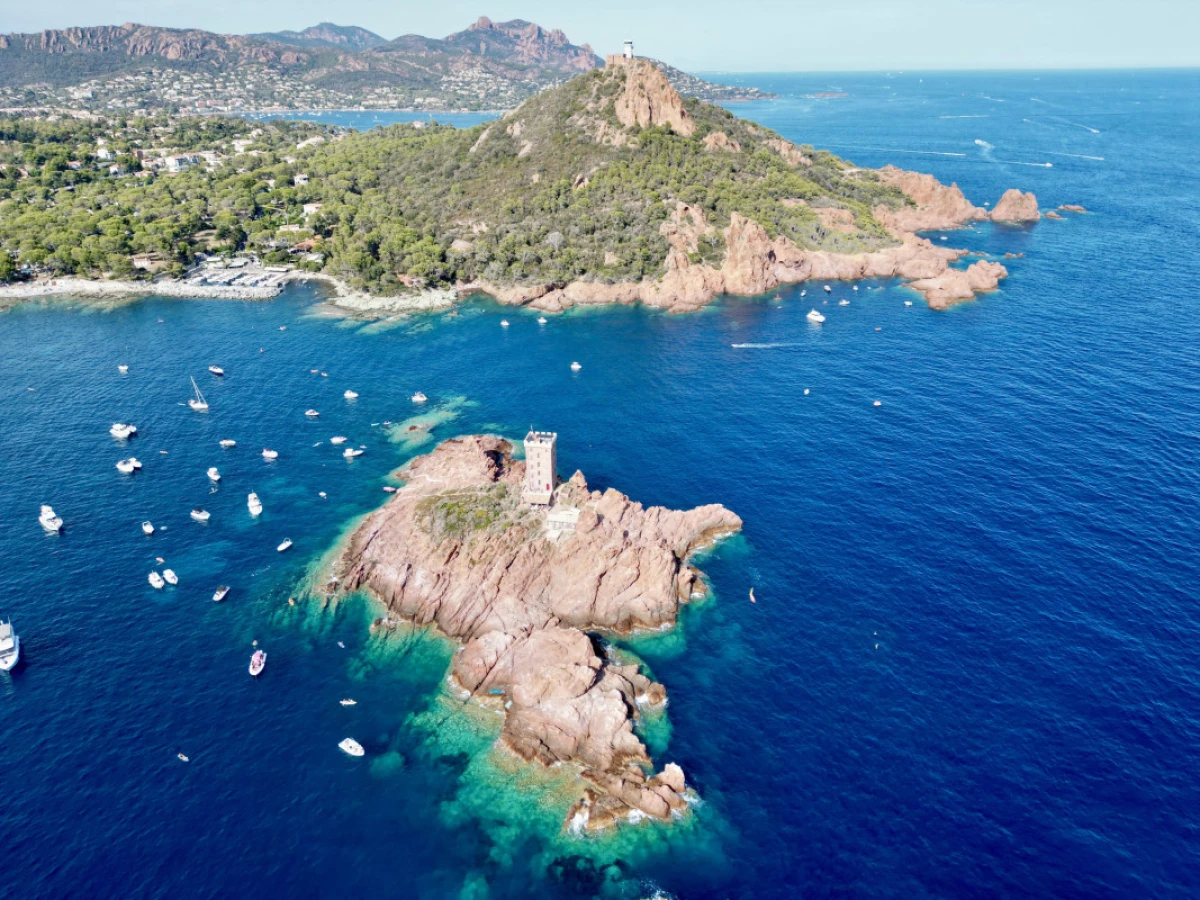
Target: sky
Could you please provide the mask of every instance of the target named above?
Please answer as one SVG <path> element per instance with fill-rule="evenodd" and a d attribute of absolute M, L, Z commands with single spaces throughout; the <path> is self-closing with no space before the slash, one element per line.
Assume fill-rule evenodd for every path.
<path fill-rule="evenodd" d="M 687 70 L 710 72 L 923 70 L 950 69 L 1177 67 L 1200 66 L 1200 0 L 815 0 L 600 0 L 590 3 L 537 0 L 390 0 L 251 0 L 105 0 L 48 0 L 38 3 L 0 2 L 0 33 L 128 22 L 236 33 L 299 29 L 323 21 L 359 25 L 389 38 L 410 32 L 437 37 L 465 28 L 483 14 L 496 21 L 519 18 L 564 31 L 573 43 L 589 43 L 600 54 L 618 51 L 624 39 L 633 38 L 639 54 L 655 57 Z"/>

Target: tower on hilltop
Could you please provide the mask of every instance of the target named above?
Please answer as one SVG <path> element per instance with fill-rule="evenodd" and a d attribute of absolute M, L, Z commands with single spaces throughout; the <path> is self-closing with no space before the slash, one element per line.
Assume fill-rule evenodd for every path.
<path fill-rule="evenodd" d="M 541 432 L 530 430 L 524 440 L 526 471 L 522 499 L 526 502 L 537 505 L 548 505 L 551 500 L 556 478 L 557 466 L 556 450 L 557 434 L 552 432 Z"/>
<path fill-rule="evenodd" d="M 631 59 L 634 57 L 633 44 L 633 40 L 626 40 L 624 43 L 624 48 L 623 55 L 625 59 Z"/>

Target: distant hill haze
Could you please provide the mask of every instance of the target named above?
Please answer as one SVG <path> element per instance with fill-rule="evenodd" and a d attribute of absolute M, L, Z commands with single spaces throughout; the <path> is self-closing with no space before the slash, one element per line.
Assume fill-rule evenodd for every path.
<path fill-rule="evenodd" d="M 355 51 L 372 49 L 388 43 L 387 39 L 366 29 L 356 26 L 342 26 L 326 22 L 305 29 L 299 32 L 293 31 L 254 34 L 249 36 L 263 41 L 286 44 L 308 48 L 328 48 L 345 49 Z"/>
<path fill-rule="evenodd" d="M 196 29 L 172 29 L 134 24 L 55 30 L 32 34 L 0 35 L 0 106 L 19 106 L 122 109 L 223 109 L 352 107 L 431 110 L 511 108 L 532 95 L 604 63 L 589 45 L 573 45 L 564 33 L 521 20 L 496 23 L 483 16 L 467 29 L 440 39 L 409 34 L 390 41 L 363 28 L 323 23 L 304 30 L 250 35 L 222 35 Z M 683 93 L 709 100 L 734 100 L 768 96 L 755 90 L 719 86 L 664 68 Z"/>

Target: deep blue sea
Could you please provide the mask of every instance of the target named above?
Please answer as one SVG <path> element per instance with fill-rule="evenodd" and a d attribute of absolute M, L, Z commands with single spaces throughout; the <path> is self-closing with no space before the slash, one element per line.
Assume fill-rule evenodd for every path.
<path fill-rule="evenodd" d="M 957 182 L 975 203 L 995 202 L 1007 187 L 1035 190 L 1043 208 L 1081 202 L 1091 213 L 1020 229 L 984 225 L 951 235 L 948 245 L 1018 254 L 1000 291 L 940 314 L 892 281 L 834 286 L 821 328 L 804 320 L 822 296 L 726 300 L 692 316 L 623 308 L 536 318 L 488 304 L 373 326 L 312 314 L 321 289 L 298 284 L 273 303 L 152 299 L 105 311 L 81 304 L 25 305 L 0 316 L 0 615 L 14 617 L 26 660 L 0 683 L 0 896 L 97 898 L 263 896 L 730 898 L 803 897 L 1194 897 L 1200 894 L 1200 267 L 1200 73 L 1112 73 L 777 76 L 744 78 L 784 96 L 735 111 L 869 167 L 893 162 Z M 561 468 L 655 505 L 722 503 L 744 516 L 746 530 L 704 562 L 716 597 L 688 610 L 674 633 L 625 642 L 669 692 L 668 714 L 645 731 L 657 762 L 678 761 L 705 801 L 687 822 L 583 840 L 559 832 L 571 791 L 536 771 L 510 768 L 490 749 L 499 721 L 446 702 L 442 680 L 453 648 L 423 632 L 379 642 L 365 627 L 377 612 L 361 597 L 325 609 L 305 592 L 353 521 L 385 500 L 390 471 L 433 444 L 393 442 L 386 426 L 420 414 L 438 439 L 485 429 L 519 438 L 530 425 L 559 432 Z M 179 574 L 180 586 L 156 593 L 145 580 L 160 556 Z M 44 535 L 35 518 L 46 501 L 67 521 L 62 535 Z M 327 440 L 340 432 L 366 452 L 350 463 Z M 246 674 L 254 640 L 270 654 L 261 679 Z M 141 429 L 125 449 L 107 434 L 122 419 Z M 191 413 L 189 375 L 197 378 L 212 410 Z M 133 452 L 145 469 L 128 478 L 113 463 Z M 362 760 L 337 750 L 346 735 L 368 748 Z M 244 499 L 258 491 L 267 511 L 251 521 Z M 197 504 L 213 513 L 206 526 L 188 519 Z M 219 582 L 233 586 L 224 604 L 209 599 Z M 213 491 L 204 470 L 214 464 L 225 477 Z M 420 389 L 431 402 L 418 412 L 407 398 Z"/>

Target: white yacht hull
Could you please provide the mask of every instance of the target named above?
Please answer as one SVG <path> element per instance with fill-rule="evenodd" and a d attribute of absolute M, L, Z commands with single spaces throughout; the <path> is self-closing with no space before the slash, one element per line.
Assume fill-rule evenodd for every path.
<path fill-rule="evenodd" d="M 13 669 L 19 661 L 20 655 L 20 640 L 18 636 L 14 634 L 13 637 L 14 645 L 11 651 L 0 657 L 0 671 L 9 671 Z"/>

